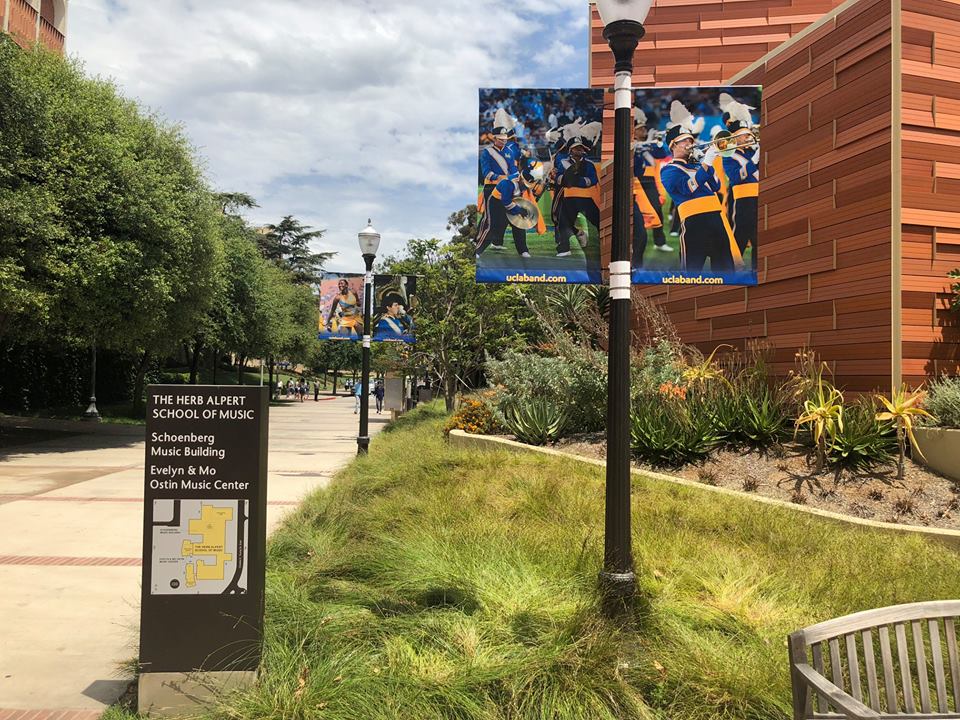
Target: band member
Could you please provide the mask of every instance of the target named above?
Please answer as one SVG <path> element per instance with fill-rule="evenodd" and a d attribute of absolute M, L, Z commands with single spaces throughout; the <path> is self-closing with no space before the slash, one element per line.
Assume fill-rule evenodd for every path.
<path fill-rule="evenodd" d="M 568 150 L 557 155 L 554 160 L 554 193 L 552 211 L 557 247 L 557 257 L 570 257 L 570 237 L 577 234 L 576 222 L 579 215 L 583 214 L 588 223 L 599 229 L 600 216 L 599 205 L 599 185 L 597 167 L 586 156 L 594 141 L 583 137 L 577 137 L 566 142 Z"/>
<path fill-rule="evenodd" d="M 755 271 L 757 260 L 756 244 L 757 238 L 759 176 L 759 147 L 752 131 L 751 108 L 728 97 L 728 101 L 724 103 L 724 113 L 723 118 L 728 130 L 737 141 L 737 148 L 731 156 L 723 158 L 723 165 L 730 188 L 728 203 L 728 217 L 741 254 L 745 252 L 747 245 L 751 245 L 751 266 Z"/>
<path fill-rule="evenodd" d="M 655 247 L 663 252 L 672 252 L 673 248 L 667 245 L 663 229 L 662 214 L 662 206 L 665 193 L 660 178 L 660 163 L 669 156 L 661 144 L 655 140 L 656 132 L 651 130 L 648 134 L 646 114 L 640 109 L 635 107 L 635 136 L 633 169 L 634 179 L 634 207 L 632 267 L 642 267 L 647 241 L 647 230 L 652 228 Z"/>
<path fill-rule="evenodd" d="M 513 166 L 517 168 L 517 178 L 511 181 L 513 193 L 517 197 L 526 197 L 524 170 L 528 167 L 529 152 L 522 150 L 517 139 L 515 127 L 511 125 L 507 130 L 507 141 L 504 147 L 504 151 L 508 155 Z M 515 246 L 521 257 L 531 257 L 526 240 L 527 231 L 510 223 L 511 231 Z M 513 205 L 512 196 L 508 202 Z M 545 232 L 545 228 L 537 232 Z M 537 201 L 533 200 L 535 206 Z M 538 224 L 542 224 L 542 219 Z"/>
<path fill-rule="evenodd" d="M 678 124 L 667 130 L 666 141 L 674 159 L 662 168 L 661 175 L 664 186 L 677 207 L 681 225 L 680 238 L 681 270 L 701 271 L 710 259 L 710 272 L 727 273 L 742 269 L 742 258 L 717 195 L 721 186 L 712 165 L 718 154 L 716 147 L 712 144 L 699 164 L 688 157 L 695 144 L 694 134 L 685 126 Z"/>
<path fill-rule="evenodd" d="M 356 294 L 349 287 L 349 282 L 342 277 L 338 282 L 338 293 L 334 298 L 329 311 L 326 324 L 332 333 L 349 335 L 354 332 L 358 338 L 362 336 L 362 317 L 360 309 L 360 303 Z M 337 325 L 332 323 L 336 317 Z"/>
<path fill-rule="evenodd" d="M 381 305 L 382 313 L 375 329 L 376 338 L 380 340 L 411 340 L 413 336 L 413 324 L 411 318 L 406 314 L 403 297 L 396 293 L 389 293 L 384 298 Z"/>
<path fill-rule="evenodd" d="M 512 120 L 506 112 L 501 109 L 496 114 L 496 125 L 493 129 L 493 144 L 485 147 L 480 154 L 480 166 L 484 185 L 480 203 L 483 213 L 478 230 L 475 253 L 478 257 L 491 244 L 498 250 L 503 250 L 504 233 L 508 224 L 507 214 L 519 215 L 523 212 L 514 201 L 517 191 L 517 181 L 520 176 L 516 158 L 519 148 L 508 147 L 509 131 L 512 126 Z M 525 235 L 522 246 L 516 249 L 522 257 L 530 257 L 525 242 Z"/>

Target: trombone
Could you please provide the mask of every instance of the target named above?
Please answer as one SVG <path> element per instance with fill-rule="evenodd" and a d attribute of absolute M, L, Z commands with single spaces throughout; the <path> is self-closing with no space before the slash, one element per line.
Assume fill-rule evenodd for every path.
<path fill-rule="evenodd" d="M 693 147 L 698 150 L 704 151 L 711 146 L 715 146 L 721 155 L 729 157 L 738 149 L 751 147 L 759 143 L 759 127 L 755 126 L 750 128 L 751 136 L 743 135 L 734 135 L 726 130 L 719 131 L 716 136 L 711 141 L 704 143 L 699 143 Z"/>

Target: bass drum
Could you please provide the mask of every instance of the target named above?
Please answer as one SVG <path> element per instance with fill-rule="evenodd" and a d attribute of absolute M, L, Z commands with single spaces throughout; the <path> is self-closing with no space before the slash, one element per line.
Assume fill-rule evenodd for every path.
<path fill-rule="evenodd" d="M 522 210 L 517 214 L 511 214 L 507 213 L 507 219 L 512 225 L 520 229 L 528 230 L 536 226 L 539 218 L 539 213 L 536 205 L 528 200 L 521 198 L 514 200 L 514 204 Z"/>

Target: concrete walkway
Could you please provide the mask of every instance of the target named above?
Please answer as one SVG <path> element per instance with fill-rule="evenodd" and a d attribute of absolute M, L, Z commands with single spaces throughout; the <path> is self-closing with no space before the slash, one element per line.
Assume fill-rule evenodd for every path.
<path fill-rule="evenodd" d="M 100 426 L 95 432 L 0 449 L 0 720 L 53 718 L 83 720 L 95 718 L 126 689 L 137 652 L 141 566 L 144 447 L 142 427 L 123 428 Z M 326 484 L 332 475 L 356 454 L 357 417 L 353 398 L 322 396 L 320 401 L 288 402 L 270 407 L 268 532 L 309 492 Z M 380 430 L 389 416 L 371 413 L 371 434 Z M 22 709 L 43 712 L 21 714 Z"/>

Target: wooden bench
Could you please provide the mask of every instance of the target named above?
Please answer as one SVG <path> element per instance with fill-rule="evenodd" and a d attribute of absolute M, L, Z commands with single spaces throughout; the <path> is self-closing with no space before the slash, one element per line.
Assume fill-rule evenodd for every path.
<path fill-rule="evenodd" d="M 960 600 L 913 603 L 866 611 L 820 623 L 793 633 L 789 637 L 789 646 L 794 720 L 806 720 L 825 718 L 960 718 L 960 663 L 955 619 L 960 615 Z"/>

